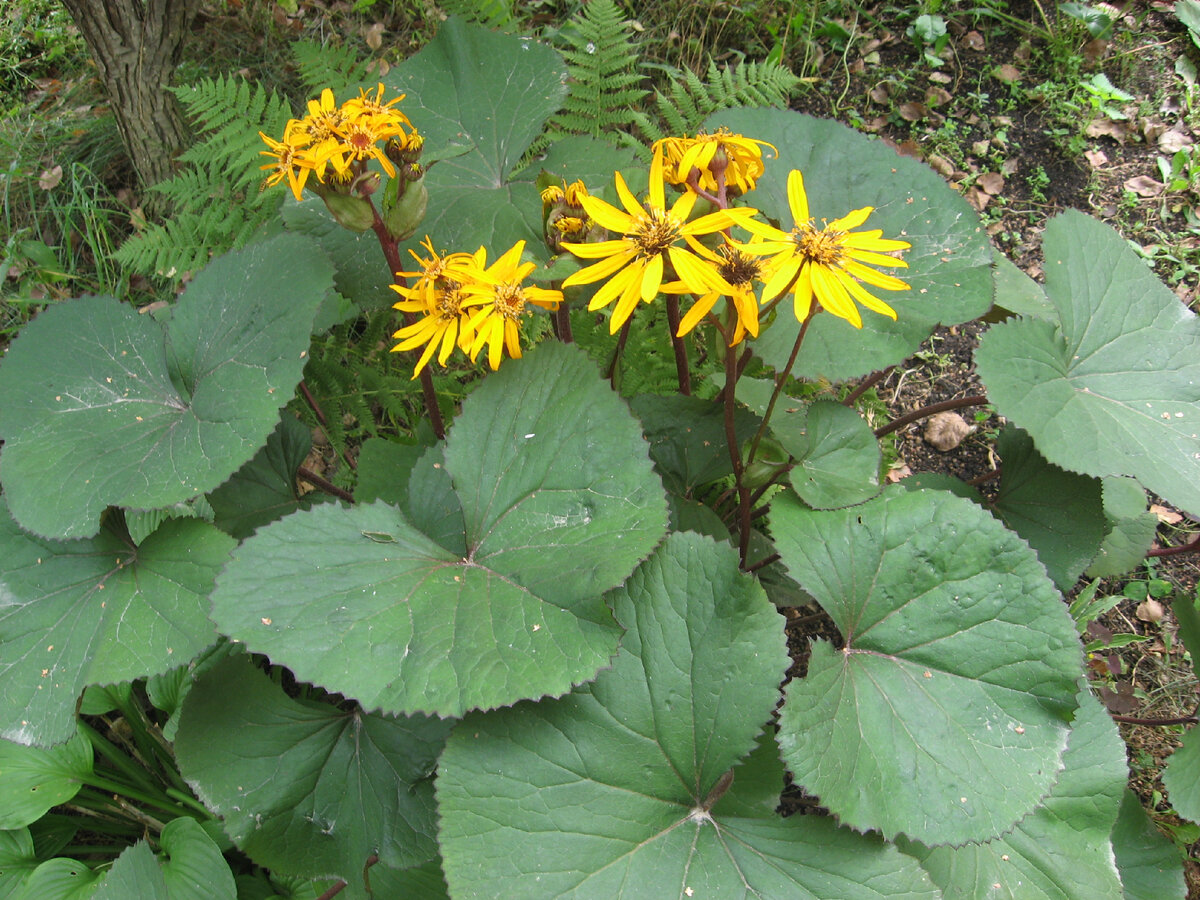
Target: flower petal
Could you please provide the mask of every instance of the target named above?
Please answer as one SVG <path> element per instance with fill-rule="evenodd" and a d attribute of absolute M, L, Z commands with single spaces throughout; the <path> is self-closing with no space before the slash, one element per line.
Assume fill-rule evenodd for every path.
<path fill-rule="evenodd" d="M 636 256 L 636 249 L 630 249 L 629 251 L 618 256 L 613 256 L 608 259 L 579 270 L 563 281 L 562 287 L 565 288 L 581 284 L 590 284 L 608 277 L 620 269 Z"/>
<path fill-rule="evenodd" d="M 862 328 L 861 315 L 836 272 L 823 265 L 809 265 L 812 277 L 814 293 L 822 307 L 827 311 L 848 321 L 857 328 Z"/>
<path fill-rule="evenodd" d="M 855 228 L 864 223 L 869 216 L 874 211 L 874 207 L 867 206 L 857 209 L 829 223 L 827 227 L 830 230 L 847 232 Z"/>
<path fill-rule="evenodd" d="M 654 209 L 665 210 L 665 193 L 663 173 L 663 156 L 661 151 L 654 154 L 649 176 L 649 204 Z"/>
<path fill-rule="evenodd" d="M 800 268 L 793 288 L 794 294 L 794 309 L 797 320 L 803 323 L 812 313 L 812 304 L 813 292 L 810 265 L 805 265 Z"/>
<path fill-rule="evenodd" d="M 793 169 L 789 175 L 787 183 L 787 191 L 789 206 L 796 224 L 803 224 L 809 221 L 810 217 L 808 202 L 801 171 Z"/>
<path fill-rule="evenodd" d="M 632 220 L 645 215 L 645 209 L 637 200 L 628 187 L 620 172 L 615 172 L 615 182 L 618 194 Z M 632 227 L 624 227 L 617 229 L 604 225 L 611 230 L 616 230 L 624 232 L 630 231 Z M 584 208 L 591 214 L 588 205 L 584 202 Z M 603 225 L 602 221 L 593 216 L 591 217 Z"/>
<path fill-rule="evenodd" d="M 857 263 L 850 258 L 842 261 L 842 268 L 847 272 L 862 281 L 875 287 L 890 290 L 909 290 L 910 286 L 905 282 L 889 274 L 883 273 Z"/>
<path fill-rule="evenodd" d="M 768 302 L 783 293 L 800 269 L 802 260 L 793 254 L 784 257 L 778 268 L 767 282 L 763 290 L 762 296 L 763 302 Z"/>
<path fill-rule="evenodd" d="M 645 302 L 649 302 L 656 297 L 662 284 L 663 272 L 663 259 L 661 254 L 657 254 L 649 259 L 644 269 L 640 283 L 640 297 Z"/>
<path fill-rule="evenodd" d="M 868 292 L 855 280 L 847 275 L 842 277 L 840 281 L 854 298 L 866 308 L 895 320 L 898 318 L 894 309 Z"/>
<path fill-rule="evenodd" d="M 584 209 L 595 222 L 610 231 L 623 234 L 634 230 L 635 224 L 633 217 L 627 213 L 620 210 L 603 200 L 589 195 L 580 199 Z M 618 187 L 624 184 L 617 172 Z"/>
<path fill-rule="evenodd" d="M 698 299 L 687 312 L 680 322 L 676 336 L 681 337 L 690 332 L 704 317 L 712 308 L 720 295 L 717 291 L 711 291 Z"/>

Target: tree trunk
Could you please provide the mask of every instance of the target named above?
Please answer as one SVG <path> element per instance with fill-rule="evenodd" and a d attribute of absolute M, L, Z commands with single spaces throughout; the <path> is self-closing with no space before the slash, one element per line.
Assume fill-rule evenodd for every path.
<path fill-rule="evenodd" d="M 79 29 L 95 61 L 126 148 L 144 187 L 162 181 L 172 173 L 174 157 L 189 145 L 188 133 L 174 96 L 165 90 L 178 60 L 186 32 L 198 8 L 200 0 L 62 0 Z"/>

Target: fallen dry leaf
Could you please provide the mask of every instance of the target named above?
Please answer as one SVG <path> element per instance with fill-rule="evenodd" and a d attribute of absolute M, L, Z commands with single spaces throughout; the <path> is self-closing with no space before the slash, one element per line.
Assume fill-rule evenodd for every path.
<path fill-rule="evenodd" d="M 993 196 L 999 193 L 1004 189 L 1005 183 L 1005 179 L 1001 174 L 992 172 L 986 172 L 979 176 L 976 182 L 980 188 L 988 194 Z"/>
<path fill-rule="evenodd" d="M 928 165 L 944 177 L 949 177 L 953 175 L 954 171 L 954 166 L 950 161 L 939 155 L 934 154 L 927 157 L 926 161 Z"/>
<path fill-rule="evenodd" d="M 1086 43 L 1082 49 L 1082 53 L 1084 60 L 1090 64 L 1094 64 L 1105 56 L 1109 46 L 1107 41 L 1102 39 L 1097 38 Z"/>
<path fill-rule="evenodd" d="M 1152 598 L 1148 598 L 1137 606 L 1135 612 L 1135 616 L 1140 620 L 1145 622 L 1156 623 L 1162 620 L 1164 613 L 1164 607 L 1160 602 Z"/>
<path fill-rule="evenodd" d="M 889 101 L 890 95 L 889 86 L 885 83 L 881 83 L 872 88 L 869 94 L 870 99 L 877 104 L 884 105 Z"/>
<path fill-rule="evenodd" d="M 977 430 L 977 426 L 969 425 L 959 414 L 947 411 L 935 414 L 928 419 L 924 431 L 924 440 L 938 450 L 944 452 L 951 450 L 959 446 L 964 438 Z"/>
<path fill-rule="evenodd" d="M 926 93 L 925 100 L 925 104 L 930 107 L 937 107 L 950 102 L 953 96 L 945 88 L 938 86 L 931 86 Z"/>
<path fill-rule="evenodd" d="M 1021 77 L 1021 73 L 1015 66 L 1006 63 L 999 66 L 993 71 L 993 75 L 999 80 L 1006 83 L 1014 83 L 1020 81 Z"/>
<path fill-rule="evenodd" d="M 983 52 L 985 49 L 985 41 L 981 33 L 973 30 L 966 33 L 961 41 L 964 48 L 978 52 Z"/>
<path fill-rule="evenodd" d="M 1149 511 L 1157 517 L 1160 523 L 1173 525 L 1178 523 L 1184 519 L 1182 515 L 1166 507 L 1156 504 L 1149 506 Z"/>
<path fill-rule="evenodd" d="M 1001 164 L 1000 173 L 1006 177 L 1011 176 L 1017 172 L 1020 167 L 1020 160 L 1014 157 L 1014 158 L 1007 159 Z"/>
<path fill-rule="evenodd" d="M 1173 129 L 1165 132 L 1158 137 L 1158 148 L 1161 152 L 1173 154 L 1186 147 L 1191 146 L 1194 142 L 1190 136 L 1184 134 L 1177 130 Z"/>
<path fill-rule="evenodd" d="M 382 45 L 382 35 L 385 29 L 383 23 L 376 22 L 363 30 L 364 39 L 367 45 L 372 51 L 379 50 Z"/>
<path fill-rule="evenodd" d="M 901 104 L 898 109 L 900 115 L 905 121 L 914 122 L 927 117 L 929 113 L 928 109 L 924 104 L 909 101 Z"/>
<path fill-rule="evenodd" d="M 929 80 L 941 84 L 950 84 L 954 78 L 948 73 L 937 71 L 930 73 Z"/>
<path fill-rule="evenodd" d="M 51 190 L 62 182 L 63 172 L 62 165 L 54 165 L 56 166 L 42 172 L 38 180 L 38 184 L 40 188 L 47 191 Z"/>
<path fill-rule="evenodd" d="M 1130 135 L 1130 125 L 1126 122 L 1117 122 L 1105 117 L 1098 117 L 1090 122 L 1085 129 L 1086 135 L 1090 137 L 1111 137 L 1119 143 L 1124 144 Z"/>
<path fill-rule="evenodd" d="M 990 195 L 976 187 L 971 187 L 965 192 L 964 197 L 971 206 L 978 212 L 982 212 L 990 202 L 992 198 Z M 992 223 L 999 226 L 995 232 L 990 231 L 991 227 L 989 225 L 989 234 L 996 234 L 1003 230 L 1003 223 Z"/>
<path fill-rule="evenodd" d="M 1109 162 L 1108 158 L 1104 152 L 1100 150 L 1088 150 L 1084 152 L 1084 157 L 1093 168 L 1100 168 Z"/>
<path fill-rule="evenodd" d="M 890 483 L 895 483 L 904 478 L 911 476 L 913 473 L 911 469 L 907 464 L 898 461 L 898 463 L 890 468 L 885 476 L 886 480 Z"/>
<path fill-rule="evenodd" d="M 1139 196 L 1148 198 L 1157 196 L 1164 190 L 1164 185 L 1148 176 L 1140 175 L 1129 179 L 1125 181 L 1124 186 Z"/>

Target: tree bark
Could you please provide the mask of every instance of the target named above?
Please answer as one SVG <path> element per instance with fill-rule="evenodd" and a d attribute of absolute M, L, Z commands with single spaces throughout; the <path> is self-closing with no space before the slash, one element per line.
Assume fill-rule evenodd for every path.
<path fill-rule="evenodd" d="M 63 0 L 81 33 L 95 61 L 125 145 L 140 181 L 147 187 L 171 175 L 175 157 L 189 145 L 188 132 L 174 96 L 166 88 L 178 60 L 187 31 L 201 0 Z"/>

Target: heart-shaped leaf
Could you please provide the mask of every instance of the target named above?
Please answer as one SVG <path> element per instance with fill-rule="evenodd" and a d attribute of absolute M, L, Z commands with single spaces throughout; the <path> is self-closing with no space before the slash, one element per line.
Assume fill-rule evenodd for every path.
<path fill-rule="evenodd" d="M 0 740 L 0 829 L 16 829 L 33 823 L 53 807 L 68 802 L 78 792 L 87 776 L 92 773 L 93 761 L 92 744 L 78 733 L 65 743 L 49 749 L 32 747 Z"/>
<path fill-rule="evenodd" d="M 197 821 L 191 818 L 179 818 L 167 823 L 158 838 L 163 852 L 157 856 L 145 841 L 138 842 L 121 853 L 92 897 L 96 900 L 234 900 L 237 893 L 232 873 L 218 848 Z"/>
<path fill-rule="evenodd" d="M 754 580 L 738 571 L 734 549 L 694 534 L 673 534 L 611 597 L 617 616 L 628 628 L 612 668 L 564 698 L 469 716 L 455 728 L 440 762 L 437 787 L 444 866 L 452 897 L 504 898 L 787 897 L 795 900 L 936 897 L 923 876 L 883 842 L 834 827 L 830 820 L 799 815 L 785 821 L 775 815 L 782 773 L 770 736 L 740 765 L 777 701 L 777 684 L 788 663 L 780 618 Z"/>
<path fill-rule="evenodd" d="M 1152 491 L 1193 514 L 1200 514 L 1200 353 L 1200 321 L 1152 273 L 1113 229 L 1082 213 L 1070 211 L 1051 219 L 1044 233 L 1046 292 L 1056 308 L 1061 325 L 1037 319 L 1011 320 L 991 328 L 982 338 L 975 358 L 979 374 L 997 410 L 1030 433 L 1039 451 L 1051 462 L 1066 469 L 1095 476 L 1132 475 Z"/>
<path fill-rule="evenodd" d="M 185 700 L 175 744 L 181 771 L 208 807 L 222 817 L 226 834 L 256 862 L 273 870 L 306 877 L 337 876 L 348 881 L 348 897 L 361 896 L 361 872 L 368 856 L 375 852 L 383 865 L 401 868 L 421 863 L 435 856 L 432 772 L 451 723 L 436 719 L 387 717 L 291 698 L 244 656 L 224 661 L 200 676 Z M 247 756 L 243 734 L 253 733 L 257 752 Z"/>
<path fill-rule="evenodd" d="M 872 430 L 854 409 L 832 401 L 822 400 L 789 414 L 785 410 L 772 425 L 772 430 L 784 448 L 797 461 L 788 478 L 798 495 L 809 505 L 818 509 L 845 507 L 865 501 L 878 494 L 881 450 Z"/>
<path fill-rule="evenodd" d="M 25 744 L 52 745 L 66 740 L 74 731 L 75 704 L 80 693 L 88 684 L 121 682 L 159 673 L 189 660 L 217 639 L 206 613 L 214 578 L 236 542 L 213 526 L 192 518 L 168 521 L 136 548 L 107 526 L 94 538 L 76 541 L 54 541 L 31 536 L 18 528 L 0 499 L 0 556 L 5 562 L 5 604 L 0 607 L 0 737 Z"/>
<path fill-rule="evenodd" d="M 840 650 L 823 641 L 814 644 L 806 678 L 790 682 L 779 722 L 783 757 L 796 778 L 846 824 L 879 830 L 889 839 L 900 832 L 929 844 L 986 840 L 1010 828 L 1049 791 L 1060 765 L 1083 663 L 1074 624 L 1030 547 L 975 504 L 944 492 L 891 490 L 861 506 L 830 512 L 812 511 L 788 495 L 774 500 L 770 522 L 776 545 L 791 576 L 815 597 L 835 621 L 846 642 Z"/>
<path fill-rule="evenodd" d="M 1124 746 L 1115 726 L 1100 703 L 1085 689 L 1063 760 L 1064 767 L 1049 796 L 1010 832 L 985 843 L 932 849 L 904 841 L 901 848 L 916 857 L 947 898 L 1013 900 L 1122 900 L 1121 882 L 1114 862 L 1111 835 L 1128 777 Z"/>
<path fill-rule="evenodd" d="M 282 235 L 214 260 L 189 285 L 165 327 L 110 297 L 91 297 L 53 305 L 23 328 L 0 365 L 0 435 L 5 441 L 1 470 L 11 515 L 28 531 L 56 538 L 89 537 L 99 532 L 99 515 L 107 504 L 150 509 L 189 500 L 220 485 L 263 445 L 301 377 L 314 313 L 331 280 L 331 267 L 311 241 L 294 235 Z"/>
<path fill-rule="evenodd" d="M 882 229 L 884 237 L 909 241 L 913 247 L 902 254 L 909 268 L 892 270 L 913 288 L 904 292 L 879 291 L 899 315 L 896 321 L 872 313 L 864 316 L 861 330 L 834 315 L 817 315 L 807 332 L 793 374 L 810 378 L 821 376 L 836 380 L 856 377 L 899 362 L 911 354 L 939 323 L 947 325 L 968 321 L 986 313 L 993 303 L 992 249 L 977 215 L 937 172 L 912 159 L 898 155 L 884 143 L 835 122 L 775 109 L 741 109 L 714 113 L 703 126 L 711 133 L 723 125 L 748 137 L 769 141 L 778 148 L 779 158 L 767 161 L 765 173 L 744 201 L 789 230 L 793 224 L 785 187 L 792 168 L 802 172 L 812 214 L 831 221 L 865 205 L 875 207 L 865 227 Z M 755 343 L 755 353 L 779 371 L 785 366 L 800 329 L 788 299 L 784 301 L 774 322 Z"/>
<path fill-rule="evenodd" d="M 1130 572 L 1144 560 L 1155 539 L 1158 523 L 1157 517 L 1147 509 L 1146 493 L 1136 480 L 1128 477 L 1107 477 L 1102 480 L 1102 495 L 1107 531 L 1097 555 L 1084 574 L 1091 578 L 1121 575 Z"/>
<path fill-rule="evenodd" d="M 622 581 L 663 536 L 667 515 L 661 485 L 650 464 L 639 425 L 578 348 L 548 341 L 487 379 L 467 400 L 445 443 L 443 468 L 461 511 L 460 554 L 426 534 L 420 510 L 410 515 L 382 503 L 349 509 L 328 505 L 290 516 L 260 530 L 237 550 L 213 593 L 214 616 L 223 631 L 293 670 L 299 678 L 355 698 L 367 708 L 399 713 L 434 712 L 446 716 L 561 692 L 595 675 L 616 650 L 619 631 L 601 595 Z"/>
<path fill-rule="evenodd" d="M 1001 485 L 992 509 L 1008 526 L 1032 546 L 1060 590 L 1067 591 L 1098 552 L 1104 533 L 1101 485 L 1098 480 L 1066 471 L 1047 462 L 1034 447 L 1032 439 L 1021 430 L 1010 425 L 1001 432 L 996 447 L 1003 462 Z"/>

